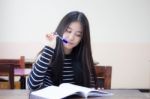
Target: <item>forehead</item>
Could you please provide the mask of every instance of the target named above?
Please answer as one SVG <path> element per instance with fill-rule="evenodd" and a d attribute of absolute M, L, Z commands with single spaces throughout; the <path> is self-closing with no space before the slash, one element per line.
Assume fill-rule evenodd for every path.
<path fill-rule="evenodd" d="M 68 29 L 70 29 L 74 31 L 82 31 L 82 27 L 80 22 L 78 21 L 77 21 L 70 23 L 70 25 L 68 27 Z"/>

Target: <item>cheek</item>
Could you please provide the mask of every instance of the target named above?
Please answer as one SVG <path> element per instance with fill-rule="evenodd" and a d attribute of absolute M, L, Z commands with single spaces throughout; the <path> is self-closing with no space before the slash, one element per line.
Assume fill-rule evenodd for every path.
<path fill-rule="evenodd" d="M 76 43 L 79 44 L 81 40 L 81 38 L 76 38 Z"/>
<path fill-rule="evenodd" d="M 64 38 L 68 38 L 68 35 L 64 33 L 62 37 Z"/>

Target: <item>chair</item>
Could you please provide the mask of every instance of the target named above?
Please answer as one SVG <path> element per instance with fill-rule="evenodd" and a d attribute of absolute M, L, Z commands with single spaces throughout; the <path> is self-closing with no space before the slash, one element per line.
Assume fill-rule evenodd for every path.
<path fill-rule="evenodd" d="M 0 64 L 14 65 L 14 68 L 25 68 L 25 57 L 24 56 L 20 56 L 20 58 L 18 59 L 0 59 Z M 23 76 L 21 76 L 20 79 L 19 83 L 20 81 L 20 85 L 18 85 L 17 82 L 14 84 L 17 84 L 17 86 L 21 87 L 21 89 L 25 89 L 25 77 Z"/>
<path fill-rule="evenodd" d="M 14 68 L 25 68 L 25 57 L 24 56 L 20 56 L 20 58 L 18 59 L 0 59 L 0 64 L 13 64 L 14 66 Z"/>
<path fill-rule="evenodd" d="M 101 88 L 107 89 L 111 89 L 111 79 L 112 67 L 110 66 L 95 66 L 96 74 L 98 83 L 98 87 Z"/>
<path fill-rule="evenodd" d="M 0 64 L 0 76 L 8 76 L 9 80 L 8 78 L 8 81 L 3 79 L 0 79 L 0 82 L 9 82 L 9 87 L 10 89 L 14 89 L 14 66 L 12 65 L 4 64 Z M 1 88 L 5 88 L 1 83 L 0 86 Z"/>

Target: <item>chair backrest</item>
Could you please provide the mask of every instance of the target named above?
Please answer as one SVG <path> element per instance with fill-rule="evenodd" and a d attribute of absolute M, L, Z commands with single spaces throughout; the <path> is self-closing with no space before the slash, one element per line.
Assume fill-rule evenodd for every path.
<path fill-rule="evenodd" d="M 0 59 L 0 64 L 13 64 L 14 66 L 14 68 L 25 68 L 25 57 L 24 56 L 20 56 L 20 58 L 18 59 Z"/>
<path fill-rule="evenodd" d="M 8 79 L 10 89 L 14 89 L 14 66 L 9 64 L 0 64 L 0 76 L 8 76 L 9 77 L 9 81 Z M 2 81 L 3 83 L 3 78 Z M 1 79 L 0 81 L 1 83 Z M 6 81 L 7 81 L 7 80 L 6 79 Z"/>
<path fill-rule="evenodd" d="M 111 79 L 112 71 L 112 67 L 110 66 L 95 66 L 96 74 L 98 83 L 98 87 L 106 89 L 111 89 Z"/>

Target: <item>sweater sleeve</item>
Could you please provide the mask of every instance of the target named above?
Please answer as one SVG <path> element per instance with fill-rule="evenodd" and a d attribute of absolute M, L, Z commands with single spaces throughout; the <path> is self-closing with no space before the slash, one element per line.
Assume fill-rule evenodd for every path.
<path fill-rule="evenodd" d="M 42 52 L 36 60 L 32 67 L 33 67 L 31 72 L 27 81 L 29 89 L 32 90 L 36 90 L 42 88 L 44 81 L 43 81 L 46 75 L 46 72 L 51 62 L 53 54 L 54 54 L 54 49 L 51 48 L 47 46 L 45 46 Z"/>

